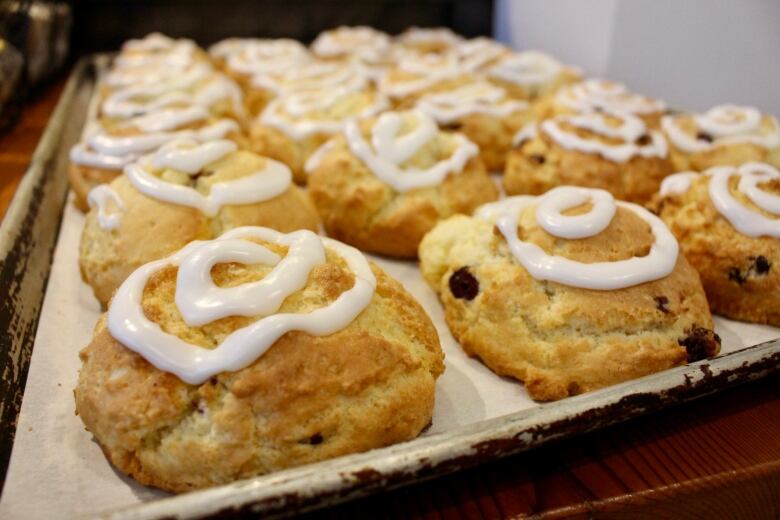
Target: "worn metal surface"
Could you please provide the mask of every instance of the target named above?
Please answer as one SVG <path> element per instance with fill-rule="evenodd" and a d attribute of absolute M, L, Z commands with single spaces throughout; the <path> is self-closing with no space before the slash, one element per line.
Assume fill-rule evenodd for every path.
<path fill-rule="evenodd" d="M 505 455 L 526 450 L 552 440 L 583 433 L 780 371 L 780 339 L 598 391 L 378 450 L 314 464 L 203 491 L 189 493 L 106 513 L 102 518 L 120 519 L 201 518 L 231 518 L 259 512 L 268 516 L 284 516 L 445 474 Z M 94 86 L 95 61 L 87 61 L 78 65 L 35 155 L 30 168 L 0 229 L 0 287 L 7 289 L 0 307 L 0 326 L 6 333 L 0 342 L 3 376 L 0 386 L 2 424 L 0 432 L 1 468 L 5 474 L 34 336 L 67 189 L 65 174 L 68 148 L 78 137 Z"/>
<path fill-rule="evenodd" d="M 0 226 L 0 341 L 0 474 L 4 483 L 37 325 L 67 192 L 67 147 L 79 133 L 84 121 L 84 112 L 73 108 L 87 106 L 94 84 L 93 77 L 94 70 L 91 60 L 84 60 L 77 65 L 65 89 L 47 128 L 31 160 L 30 165 Z"/>

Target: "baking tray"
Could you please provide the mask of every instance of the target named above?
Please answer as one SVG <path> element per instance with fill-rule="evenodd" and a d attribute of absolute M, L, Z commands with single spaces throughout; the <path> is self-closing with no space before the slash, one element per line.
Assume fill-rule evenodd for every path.
<path fill-rule="evenodd" d="M 132 519 L 174 518 L 213 518 L 252 513 L 281 516 L 321 507 L 438 476 L 565 437 L 587 432 L 780 371 L 780 340 L 778 339 L 597 391 L 429 435 L 394 446 L 283 471 L 211 489 L 163 498 L 106 513 L 101 518 Z M 0 326 L 5 333 L 0 340 L 0 361 L 3 367 L 0 382 L 0 470 L 5 476 L 38 321 L 67 195 L 66 167 L 69 147 L 80 137 L 100 67 L 107 66 L 106 54 L 83 58 L 75 68 L 0 229 L 0 285 L 6 293 L 0 304 Z"/>

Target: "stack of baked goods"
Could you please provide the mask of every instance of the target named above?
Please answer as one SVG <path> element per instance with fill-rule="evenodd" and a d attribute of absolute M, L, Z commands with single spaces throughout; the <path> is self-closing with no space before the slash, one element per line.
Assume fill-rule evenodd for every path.
<path fill-rule="evenodd" d="M 155 34 L 126 43 L 100 81 L 94 110 L 81 141 L 71 152 L 70 178 L 77 206 L 88 211 L 80 240 L 81 275 L 107 310 L 85 349 L 76 395 L 76 410 L 114 465 L 140 482 L 173 491 L 186 491 L 412 439 L 432 421 L 436 379 L 445 368 L 438 332 L 420 303 L 363 253 L 419 262 L 420 273 L 438 295 L 450 330 L 463 349 L 498 374 L 520 380 L 534 400 L 557 400 L 716 355 L 721 347 L 709 309 L 735 319 L 779 325 L 780 247 L 780 136 L 776 119 L 751 108 L 726 105 L 702 114 L 670 114 L 664 103 L 612 81 L 584 78 L 581 71 L 537 50 L 518 52 L 488 38 L 465 39 L 446 29 L 410 29 L 394 37 L 367 27 L 342 27 L 321 33 L 309 47 L 288 39 L 227 39 L 204 51 L 193 42 Z M 510 196 L 500 201 L 499 183 Z"/>

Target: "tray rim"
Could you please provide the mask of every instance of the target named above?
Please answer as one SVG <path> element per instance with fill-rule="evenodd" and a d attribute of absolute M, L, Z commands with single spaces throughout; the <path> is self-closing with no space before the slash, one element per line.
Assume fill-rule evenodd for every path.
<path fill-rule="evenodd" d="M 593 430 L 712 393 L 780 371 L 780 338 L 726 354 L 581 395 L 387 447 L 319 462 L 217 487 L 164 498 L 97 514 L 96 518 L 126 519 L 173 518 L 210 518 L 246 513 L 280 516 L 322 507 L 435 477 L 503 456 L 527 450 L 550 441 Z M 35 190 L 46 181 L 47 168 L 56 152 L 62 153 L 64 122 L 69 116 L 80 86 L 87 82 L 94 90 L 94 71 L 106 62 L 109 53 L 99 53 L 82 57 L 74 68 L 0 227 L 0 265 L 19 245 L 18 237 L 24 221 L 29 218 Z M 39 316 L 45 294 L 45 288 L 34 303 L 35 313 L 32 335 L 11 338 L 11 347 L 0 343 L 0 349 L 10 348 L 19 349 L 21 343 L 29 344 L 30 356 L 21 360 L 23 377 L 11 382 L 19 393 L 23 393 Z M 66 199 L 61 196 L 56 210 L 58 226 L 51 232 L 56 243 Z M 48 252 L 44 279 L 48 279 L 54 245 Z M 29 256 L 44 247 L 46 241 L 35 241 Z M 0 431 L 0 443 L 13 443 L 13 431 L 9 439 Z M 0 471 L 4 477 L 7 467 L 7 459 Z M 24 271 L 22 277 L 35 275 Z"/>

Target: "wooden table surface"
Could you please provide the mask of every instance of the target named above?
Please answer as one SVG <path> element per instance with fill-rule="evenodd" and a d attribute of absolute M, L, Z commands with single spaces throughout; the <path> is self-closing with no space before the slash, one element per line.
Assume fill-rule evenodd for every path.
<path fill-rule="evenodd" d="M 425 483 L 418 484 L 311 514 L 312 517 L 341 518 L 383 517 L 398 518 L 502 518 L 535 515 L 545 518 L 685 518 L 730 519 L 735 518 L 780 519 L 780 377 L 770 377 L 659 413 L 652 414 L 590 434 L 547 445 L 530 452 L 503 459 Z M 57 82 L 27 104 L 17 125 L 0 138 L 0 214 L 2 218 L 63 87 L 63 82 Z"/>

